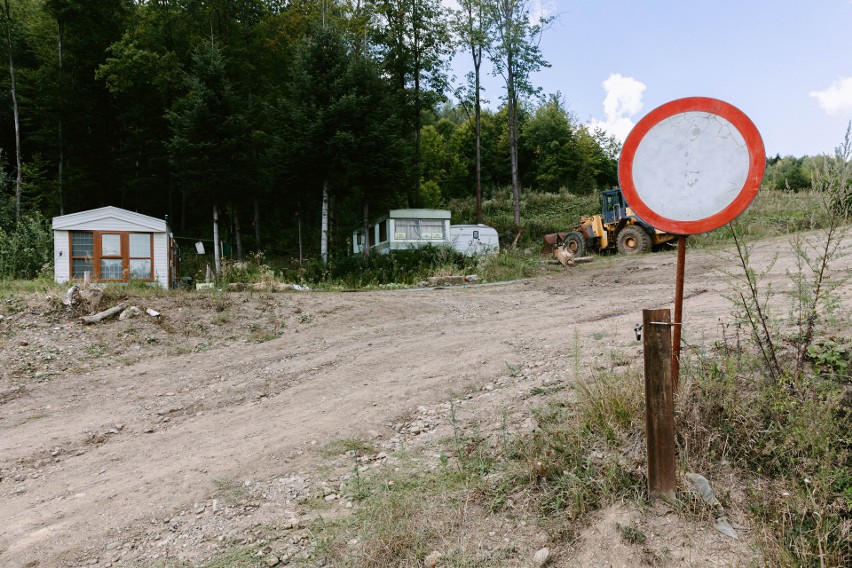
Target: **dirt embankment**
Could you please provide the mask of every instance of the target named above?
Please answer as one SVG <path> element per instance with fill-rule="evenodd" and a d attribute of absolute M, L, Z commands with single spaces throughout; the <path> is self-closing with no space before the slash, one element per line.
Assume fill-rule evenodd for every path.
<path fill-rule="evenodd" d="M 670 306 L 676 255 L 661 253 L 632 258 L 605 258 L 558 275 L 501 285 L 357 293 L 275 293 L 190 294 L 143 299 L 142 304 L 163 313 L 159 321 L 146 316 L 85 327 L 58 306 L 57 297 L 6 298 L 0 306 L 0 491 L 0 565 L 10 567 L 150 564 L 170 559 L 199 564 L 233 544 L 263 541 L 265 527 L 275 526 L 289 536 L 266 551 L 283 561 L 305 557 L 306 525 L 313 517 L 311 498 L 335 505 L 325 515 L 344 514 L 352 505 L 339 498 L 333 460 L 320 450 L 335 439 L 365 438 L 388 451 L 365 459 L 365 467 L 379 467 L 395 447 L 442 435 L 447 425 L 448 399 L 459 399 L 459 418 L 465 423 L 496 423 L 505 409 L 517 429 L 529 426 L 530 388 L 569 378 L 575 362 L 574 334 L 579 333 L 581 365 L 593 365 L 613 352 L 642 356 L 633 331 L 643 309 Z M 717 254 L 690 250 L 687 266 L 684 338 L 688 344 L 714 341 L 732 308 L 722 295 L 728 288 L 717 270 L 729 261 Z M 782 239 L 759 244 L 751 253 L 758 266 L 780 251 L 775 286 L 783 287 L 784 268 L 794 266 Z M 840 296 L 849 305 L 849 291 Z"/>

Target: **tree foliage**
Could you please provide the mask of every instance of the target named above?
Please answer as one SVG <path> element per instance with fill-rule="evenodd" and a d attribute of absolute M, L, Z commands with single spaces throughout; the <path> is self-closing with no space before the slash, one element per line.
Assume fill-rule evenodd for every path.
<path fill-rule="evenodd" d="M 20 195 L 21 219 L 38 212 L 45 218 L 109 204 L 168 219 L 182 237 L 209 238 L 211 203 L 220 205 L 223 240 L 235 242 L 241 220 L 247 248 L 278 255 L 315 256 L 319 248 L 321 205 L 324 183 L 330 195 L 330 245 L 332 255 L 346 251 L 350 232 L 390 208 L 408 205 L 446 206 L 449 201 L 476 195 L 477 184 L 484 199 L 493 196 L 510 183 L 540 191 L 590 192 L 613 183 L 617 152 L 605 136 L 588 132 L 567 111 L 558 95 L 539 102 L 532 72 L 545 63 L 533 39 L 542 30 L 525 20 L 512 20 L 519 27 L 497 34 L 492 0 L 463 0 L 454 19 L 439 0 L 162 0 L 150 3 L 125 0 L 14 0 L 4 19 L 3 61 L 13 56 L 19 107 L 21 166 L 17 168 L 10 74 L 0 76 L 7 111 L 0 118 L 0 229 L 15 231 L 16 193 Z M 512 53 L 513 88 L 498 108 L 481 108 L 478 119 L 473 111 L 480 89 L 474 80 L 468 93 L 472 106 L 450 104 L 448 70 L 454 45 L 487 68 L 482 56 L 491 49 L 491 72 L 505 73 Z"/>

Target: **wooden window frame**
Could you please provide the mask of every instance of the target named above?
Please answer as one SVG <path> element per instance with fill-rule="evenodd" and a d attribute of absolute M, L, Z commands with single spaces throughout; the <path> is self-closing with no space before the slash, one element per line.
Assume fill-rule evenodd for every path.
<path fill-rule="evenodd" d="M 68 240 L 69 238 L 69 275 L 71 279 L 75 279 L 74 270 L 74 260 L 89 260 L 92 265 L 92 275 L 94 278 L 95 270 L 95 246 L 94 241 L 95 237 L 93 231 L 69 231 Z M 92 253 L 90 257 L 89 255 L 83 256 L 74 256 L 74 248 L 73 235 L 76 233 L 87 233 L 92 234 L 93 243 L 92 246 Z"/>
<path fill-rule="evenodd" d="M 74 269 L 73 264 L 75 259 L 86 259 L 90 257 L 73 257 L 73 234 L 78 233 L 91 233 L 93 238 L 92 269 L 92 278 L 97 281 L 112 282 L 128 282 L 132 281 L 155 282 L 154 233 L 130 231 L 77 231 L 71 230 L 69 234 L 69 276 L 74 279 Z M 149 235 L 150 243 L 150 257 L 130 256 L 130 249 L 129 242 L 131 234 Z M 101 277 L 101 259 L 122 259 L 122 277 L 118 279 L 112 278 L 107 279 Z M 130 278 L 130 259 L 135 260 L 150 260 L 151 270 L 148 278 Z M 103 256 L 102 251 L 102 235 L 119 235 L 120 241 L 119 250 L 120 254 Z"/>
<path fill-rule="evenodd" d="M 96 231 L 95 248 L 95 253 L 97 269 L 97 280 L 107 282 L 121 282 L 129 280 L 129 275 L 126 256 L 127 252 L 126 238 L 126 234 L 119 231 Z M 121 278 L 105 278 L 101 272 L 101 265 L 103 260 L 117 260 L 121 261 Z M 119 237 L 119 250 L 117 255 L 104 255 L 103 250 L 103 237 L 107 235 L 114 235 Z"/>
<path fill-rule="evenodd" d="M 154 233 L 127 232 L 123 234 L 123 244 L 126 242 L 124 260 L 124 269 L 126 272 L 128 281 L 132 280 L 137 281 L 149 282 L 154 281 Z M 149 256 L 132 256 L 130 248 L 130 236 L 133 235 L 149 235 Z M 131 260 L 150 260 L 150 272 L 148 278 L 134 278 L 131 276 L 130 263 Z"/>

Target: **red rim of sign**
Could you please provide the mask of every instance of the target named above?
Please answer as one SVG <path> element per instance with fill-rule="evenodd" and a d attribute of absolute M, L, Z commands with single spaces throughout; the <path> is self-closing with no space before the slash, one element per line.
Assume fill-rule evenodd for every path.
<path fill-rule="evenodd" d="M 623 147 L 619 162 L 618 175 L 622 190 L 627 202 L 640 219 L 659 229 L 674 234 L 684 235 L 708 232 L 732 221 L 744 211 L 752 201 L 760 186 L 765 168 L 765 151 L 762 139 L 755 125 L 742 111 L 730 104 L 717 99 L 702 97 L 690 97 L 672 101 L 657 108 L 641 119 L 628 135 Z M 655 212 L 639 197 L 633 178 L 633 168 L 636 152 L 646 134 L 659 123 L 673 116 L 688 112 L 704 112 L 718 115 L 732 124 L 744 138 L 749 154 L 749 168 L 745 181 L 736 198 L 720 212 L 702 219 L 687 221 L 669 219 Z"/>

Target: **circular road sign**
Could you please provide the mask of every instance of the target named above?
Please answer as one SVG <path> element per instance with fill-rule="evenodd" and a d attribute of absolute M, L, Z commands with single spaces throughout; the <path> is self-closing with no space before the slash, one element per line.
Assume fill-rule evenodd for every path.
<path fill-rule="evenodd" d="M 673 234 L 685 235 L 711 231 L 733 220 L 745 210 L 757 193 L 765 169 L 765 152 L 761 136 L 752 121 L 739 109 L 721 100 L 702 97 L 690 97 L 669 102 L 657 108 L 641 119 L 626 138 L 619 162 L 619 179 L 624 196 L 637 216 L 654 227 Z"/>

